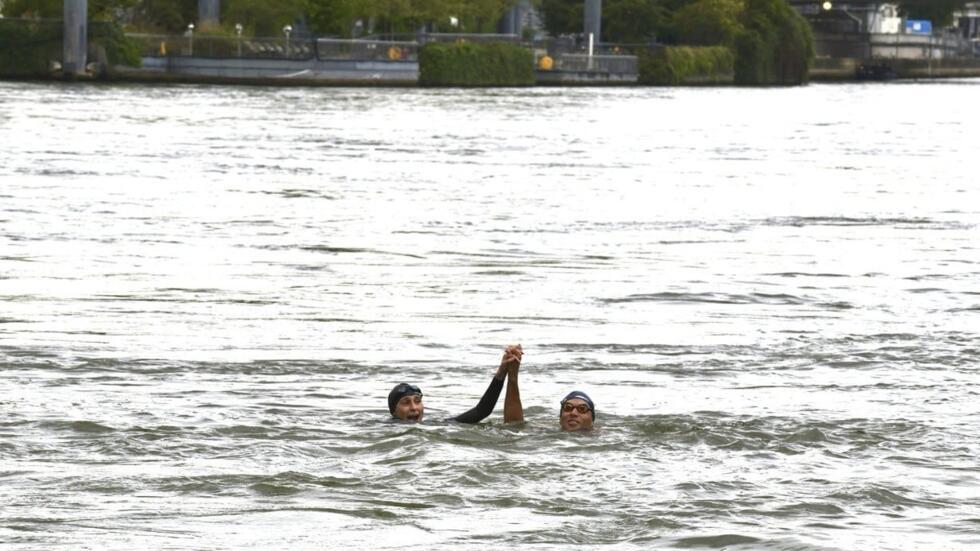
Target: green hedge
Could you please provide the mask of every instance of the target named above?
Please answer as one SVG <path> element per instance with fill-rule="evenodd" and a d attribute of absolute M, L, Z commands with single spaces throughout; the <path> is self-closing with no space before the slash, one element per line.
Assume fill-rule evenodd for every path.
<path fill-rule="evenodd" d="M 479 44 L 464 42 L 462 43 L 430 43 L 422 47 L 419 52 L 419 83 L 424 86 L 532 86 L 535 82 L 533 53 L 529 50 L 516 45 L 499 43 Z"/>
<path fill-rule="evenodd" d="M 89 22 L 90 56 L 92 52 L 92 46 L 101 47 L 105 49 L 107 62 L 111 65 L 123 65 L 137 67 L 141 65 L 142 61 L 139 45 L 133 40 L 128 38 L 118 24 L 105 22 Z"/>
<path fill-rule="evenodd" d="M 703 47 L 672 46 L 638 51 L 638 80 L 639 84 L 656 85 L 706 84 L 731 83 L 733 79 L 734 61 L 734 54 L 729 48 L 722 46 Z"/>
<path fill-rule="evenodd" d="M 50 76 L 50 62 L 63 60 L 63 22 L 55 20 L 0 19 L 0 76 L 10 78 L 30 78 Z M 104 47 L 107 62 L 111 65 L 125 65 L 138 66 L 141 61 L 138 46 L 125 36 L 121 28 L 114 23 L 100 22 L 90 22 L 88 26 L 89 54 L 90 62 L 98 59 L 97 50 Z"/>

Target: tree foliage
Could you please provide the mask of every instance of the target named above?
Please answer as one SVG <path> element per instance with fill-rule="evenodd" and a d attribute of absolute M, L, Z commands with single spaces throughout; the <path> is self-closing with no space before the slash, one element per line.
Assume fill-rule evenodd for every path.
<path fill-rule="evenodd" d="M 135 26 L 142 29 L 168 33 L 179 33 L 184 31 L 189 23 L 196 21 L 198 4 L 197 0 L 141 0 L 134 10 L 132 19 Z"/>
<path fill-rule="evenodd" d="M 664 2 L 653 0 L 604 0 L 602 4 L 601 42 L 638 43 L 648 42 L 659 35 L 666 26 L 669 12 Z M 584 30 L 584 0 L 542 0 L 539 8 L 546 31 L 552 36 L 581 34 Z"/>
<path fill-rule="evenodd" d="M 806 20 L 784 0 L 747 0 L 740 19 L 743 29 L 736 38 L 735 83 L 750 85 L 788 85 L 805 83 L 808 79 L 809 69 L 814 57 L 814 49 L 812 32 Z"/>
<path fill-rule="evenodd" d="M 55 18 L 46 18 L 25 24 L 21 21 L 10 19 L 0 19 L 0 77 L 27 78 L 43 78 L 52 75 L 50 62 L 62 59 L 63 49 L 64 25 Z M 125 36 L 120 26 L 114 22 L 94 21 L 88 25 L 89 51 L 89 59 L 94 61 L 101 56 L 95 54 L 100 50 L 105 52 L 105 61 L 110 65 L 125 65 L 138 66 L 141 61 L 137 46 Z"/>
<path fill-rule="evenodd" d="M 221 23 L 227 33 L 238 23 L 242 24 L 246 35 L 280 36 L 284 25 L 305 19 L 312 33 L 350 37 L 356 28 L 366 31 L 373 24 L 376 32 L 397 33 L 412 33 L 424 26 L 439 32 L 494 32 L 503 14 L 515 4 L 517 0 L 221 0 Z M 89 18 L 95 20 L 125 20 L 139 30 L 171 33 L 183 33 L 189 23 L 198 23 L 198 0 L 89 0 Z M 63 14 L 63 0 L 5 0 L 3 11 L 4 16 L 19 17 L 61 18 Z"/>
<path fill-rule="evenodd" d="M 241 23 L 245 29 L 246 34 L 258 36 L 281 36 L 283 26 L 291 24 L 304 13 L 305 6 L 303 0 L 230 0 L 221 2 L 221 19 L 226 27 Z"/>
<path fill-rule="evenodd" d="M 328 34 L 349 37 L 359 28 L 365 33 L 372 24 L 376 34 L 393 34 L 414 32 L 422 26 L 426 26 L 437 32 L 493 32 L 504 12 L 515 4 L 515 0 L 304 0 L 307 21 L 312 31 L 318 34 Z M 457 22 L 454 26 L 451 22 L 451 18 Z"/>
<path fill-rule="evenodd" d="M 602 25 L 601 37 L 603 42 L 634 43 L 644 43 L 655 39 L 659 30 L 665 28 L 668 17 L 666 10 L 657 2 L 649 0 L 605 0 L 603 4 Z"/>
<path fill-rule="evenodd" d="M 3 15 L 9 17 L 30 17 L 59 19 L 63 17 L 64 7 L 64 0 L 6 0 L 3 4 Z M 139 4 L 139 0 L 89 0 L 88 5 L 89 20 L 112 20 L 120 13 Z"/>
<path fill-rule="evenodd" d="M 680 44 L 711 46 L 716 45 L 734 46 L 737 35 L 743 30 L 739 18 L 745 7 L 745 0 L 698 0 L 682 7 L 673 13 L 671 24 L 672 38 Z"/>
<path fill-rule="evenodd" d="M 660 85 L 677 85 L 682 84 L 731 82 L 734 64 L 734 56 L 730 48 L 722 46 L 700 47 L 676 46 L 667 46 L 646 50 L 640 50 L 638 57 L 638 80 L 639 84 Z"/>
<path fill-rule="evenodd" d="M 584 9 L 583 0 L 541 0 L 540 11 L 545 29 L 551 36 L 558 36 L 568 34 L 578 34 L 583 32 L 584 24 Z"/>

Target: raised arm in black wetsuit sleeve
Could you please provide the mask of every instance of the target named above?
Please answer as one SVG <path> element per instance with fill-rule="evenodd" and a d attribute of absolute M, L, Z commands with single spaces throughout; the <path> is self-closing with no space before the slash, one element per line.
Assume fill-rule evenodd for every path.
<path fill-rule="evenodd" d="M 503 355 L 499 369 L 478 404 L 468 411 L 452 419 L 461 423 L 477 423 L 489 416 L 492 412 L 502 390 L 505 378 L 509 376 L 516 377 L 516 372 L 519 367 L 523 352 L 521 346 L 517 344 L 508 346 Z M 520 419 L 505 419 L 505 422 L 513 420 L 523 420 L 523 414 Z M 515 382 L 515 391 L 516 393 L 516 380 Z M 505 407 L 505 418 L 507 412 Z"/>
<path fill-rule="evenodd" d="M 501 360 L 501 364 L 487 389 L 477 405 L 464 413 L 449 419 L 461 423 L 474 424 L 480 422 L 491 414 L 502 391 L 505 380 L 508 374 L 508 369 L 516 370 L 520 363 L 522 352 L 520 345 L 514 345 L 507 348 Z M 421 389 L 413 384 L 401 383 L 394 387 L 388 396 L 388 408 L 393 417 L 404 421 L 421 422 L 424 415 L 424 408 Z"/>
<path fill-rule="evenodd" d="M 477 405 L 464 413 L 452 418 L 453 421 L 463 423 L 474 424 L 480 422 L 491 414 L 495 406 L 503 387 L 505 377 L 498 374 L 491 381 L 487 389 Z"/>

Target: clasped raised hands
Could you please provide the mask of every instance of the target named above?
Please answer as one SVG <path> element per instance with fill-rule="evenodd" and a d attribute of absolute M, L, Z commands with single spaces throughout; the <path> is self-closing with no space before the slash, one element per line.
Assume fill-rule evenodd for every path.
<path fill-rule="evenodd" d="M 510 373 L 515 373 L 519 369 L 523 352 L 522 348 L 520 344 L 514 344 L 516 345 L 511 345 L 506 348 L 501 361 L 501 368 L 505 368 Z"/>

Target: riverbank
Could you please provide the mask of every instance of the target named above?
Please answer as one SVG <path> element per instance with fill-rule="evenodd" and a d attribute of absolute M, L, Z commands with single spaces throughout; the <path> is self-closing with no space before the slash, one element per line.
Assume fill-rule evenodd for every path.
<path fill-rule="evenodd" d="M 875 59 L 865 60 L 853 58 L 840 58 L 838 59 L 817 59 L 810 71 L 810 81 L 827 82 L 842 82 L 875 79 L 876 75 L 880 79 L 935 79 L 958 78 L 980 78 L 980 58 L 922 59 Z M 861 66 L 875 69 L 875 72 L 863 72 L 868 77 L 862 77 Z"/>
<path fill-rule="evenodd" d="M 410 87 L 419 86 L 419 65 L 414 56 L 407 59 L 390 59 L 383 57 L 368 59 L 321 59 L 315 56 L 304 59 L 260 58 L 242 57 L 142 56 L 140 67 L 109 64 L 104 55 L 98 61 L 89 64 L 89 72 L 72 78 L 76 80 L 101 80 L 115 82 L 146 82 L 234 84 L 281 86 L 386 86 Z M 817 82 L 853 82 L 865 80 L 971 78 L 980 78 L 980 58 L 902 59 L 817 58 L 809 71 L 809 80 Z M 557 56 L 551 69 L 536 68 L 534 86 L 635 86 L 639 84 L 637 56 L 625 55 L 590 57 L 580 54 Z M 670 86 L 734 86 L 734 77 L 730 74 L 706 78 L 699 75 L 685 76 Z M 52 63 L 52 71 L 46 76 L 39 74 L 29 76 L 0 74 L 2 80 L 63 80 L 57 63 Z M 862 66 L 876 68 L 873 72 L 861 71 Z"/>
<path fill-rule="evenodd" d="M 268 59 L 256 60 L 172 57 L 168 58 L 144 58 L 142 67 L 137 68 L 124 66 L 104 67 L 90 63 L 90 73 L 73 78 L 79 81 L 95 81 L 147 83 L 184 83 L 312 87 L 319 86 L 418 87 L 418 63 L 413 61 L 305 61 Z M 811 82 L 855 82 L 869 79 L 860 77 L 858 72 L 862 64 L 876 63 L 889 69 L 884 80 L 980 78 L 980 59 L 912 60 L 892 60 L 868 61 L 856 59 L 817 60 L 810 72 Z M 535 86 L 638 86 L 637 74 L 607 71 L 543 70 L 535 70 Z M 705 79 L 694 76 L 683 80 L 672 86 L 735 86 L 732 79 Z M 33 77 L 26 80 L 63 80 L 60 74 L 53 71 L 49 77 Z M 25 80 L 25 77 L 0 75 L 1 80 Z"/>

